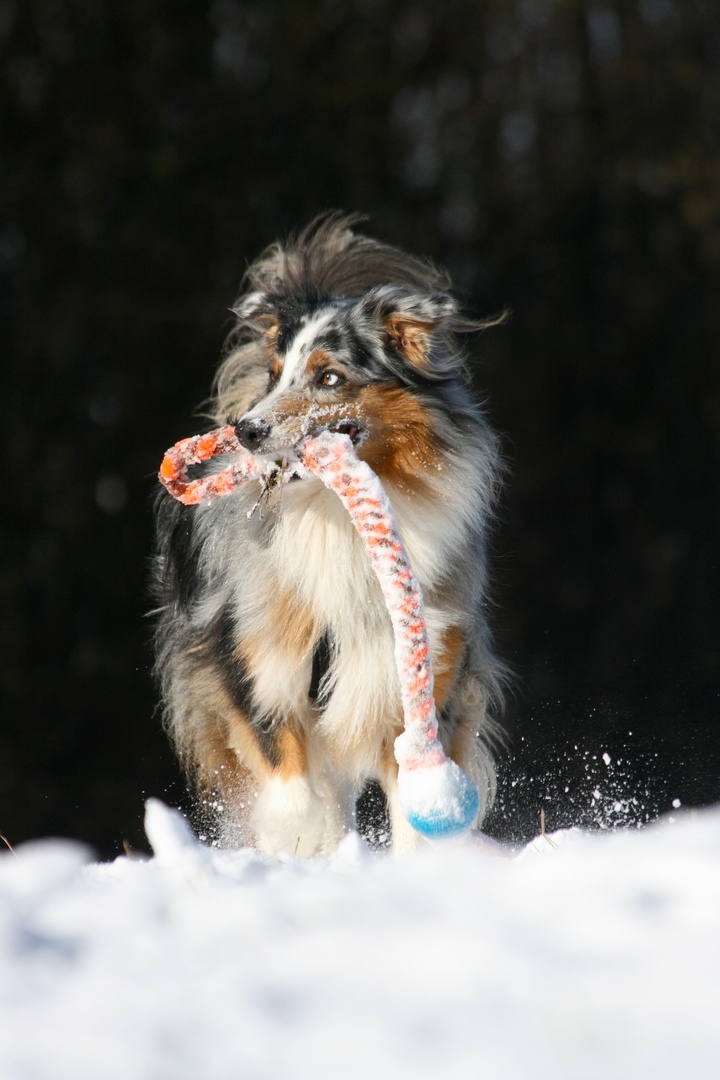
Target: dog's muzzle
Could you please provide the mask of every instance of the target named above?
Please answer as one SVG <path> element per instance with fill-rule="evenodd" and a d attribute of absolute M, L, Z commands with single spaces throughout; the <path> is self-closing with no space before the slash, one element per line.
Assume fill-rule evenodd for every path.
<path fill-rule="evenodd" d="M 243 447 L 253 453 L 262 452 L 263 445 L 270 435 L 273 428 L 268 422 L 258 417 L 248 417 L 240 420 L 235 427 L 236 437 Z M 363 431 L 355 420 L 343 420 L 325 428 L 321 426 L 313 433 L 317 434 L 319 430 L 328 430 L 332 432 L 348 435 L 353 443 L 357 444 Z"/>

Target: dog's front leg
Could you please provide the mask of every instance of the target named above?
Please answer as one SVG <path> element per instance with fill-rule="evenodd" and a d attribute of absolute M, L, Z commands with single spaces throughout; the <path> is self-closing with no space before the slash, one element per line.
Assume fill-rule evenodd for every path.
<path fill-rule="evenodd" d="M 333 769 L 319 770 L 315 761 L 310 762 L 306 738 L 285 727 L 277 736 L 277 765 L 261 782 L 252 817 L 252 823 L 257 849 L 270 854 L 285 852 L 305 857 L 333 850 L 341 839 L 354 825 L 354 791 L 336 775 Z"/>
<path fill-rule="evenodd" d="M 324 809 L 321 801 L 305 776 L 296 776 L 285 779 L 278 775 L 268 779 L 261 789 L 257 797 L 252 820 L 257 849 L 271 855 L 284 851 L 306 857 L 316 854 L 323 846 L 324 830 Z"/>
<path fill-rule="evenodd" d="M 424 839 L 408 822 L 401 807 L 398 786 L 398 768 L 392 747 L 385 749 L 383 755 L 380 782 L 386 797 L 391 829 L 392 843 L 392 852 L 395 857 L 401 857 L 410 854 L 427 843 Z"/>

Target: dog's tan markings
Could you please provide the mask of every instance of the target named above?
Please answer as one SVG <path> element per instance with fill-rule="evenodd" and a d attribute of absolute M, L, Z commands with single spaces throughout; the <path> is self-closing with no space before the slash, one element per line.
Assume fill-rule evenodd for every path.
<path fill-rule="evenodd" d="M 471 724 L 467 720 L 457 723 L 451 739 L 448 756 L 463 769 L 472 776 L 477 762 L 478 751 L 477 724 Z"/>
<path fill-rule="evenodd" d="M 284 781 L 295 777 L 307 775 L 307 753 L 304 739 L 301 734 L 288 727 L 284 727 L 278 732 L 277 741 L 277 751 L 279 762 L 276 772 Z"/>
<path fill-rule="evenodd" d="M 257 777 L 270 776 L 270 767 L 246 716 L 231 699 L 218 672 L 211 667 L 201 667 L 191 676 L 188 687 L 188 694 L 193 721 L 178 746 L 179 756 L 188 771 L 195 774 L 200 787 L 209 790 L 216 789 L 225 794 L 242 786 L 244 772 L 247 768 Z"/>
<path fill-rule="evenodd" d="M 282 371 L 283 365 L 282 359 L 279 354 L 275 353 L 270 364 L 270 371 L 274 380 L 278 379 Z"/>
<path fill-rule="evenodd" d="M 307 374 L 312 377 L 319 371 L 332 365 L 333 361 L 329 353 L 323 349 L 315 349 L 307 360 L 306 368 Z"/>
<path fill-rule="evenodd" d="M 263 335 L 264 343 L 268 356 L 275 350 L 279 335 L 280 328 L 279 323 L 275 317 L 268 314 L 259 317 L 257 321 L 261 323 L 264 327 Z"/>
<path fill-rule="evenodd" d="M 227 716 L 230 745 L 241 763 L 249 769 L 255 777 L 261 780 L 268 780 L 273 774 L 273 765 L 269 760 L 260 743 L 256 730 L 240 710 L 232 706 L 232 713 Z"/>
<path fill-rule="evenodd" d="M 283 364 L 282 358 L 276 351 L 280 328 L 278 323 L 272 316 L 265 316 L 264 319 L 269 320 L 269 324 L 263 333 L 262 344 L 264 351 L 265 362 L 269 365 L 270 370 L 273 380 L 277 380 L 282 370 Z"/>
<path fill-rule="evenodd" d="M 200 778 L 204 787 L 224 790 L 234 787 L 239 779 L 240 766 L 237 755 L 228 744 L 228 730 L 223 731 L 218 724 L 210 723 L 198 735 L 195 751 L 199 760 Z"/>
<path fill-rule="evenodd" d="M 259 633 L 245 635 L 238 651 L 252 675 L 253 666 L 264 660 L 269 644 L 275 652 L 278 648 L 288 659 L 289 663 L 296 664 L 302 661 L 308 655 L 319 632 L 315 617 L 310 609 L 297 598 L 295 594 L 277 586 L 267 597 L 267 605 L 264 609 L 264 621 L 269 637 Z"/>
<path fill-rule="evenodd" d="M 369 417 L 368 435 L 358 448 L 359 458 L 364 459 L 383 481 L 388 481 L 403 489 L 419 494 L 435 493 L 437 489 L 436 478 L 443 460 L 436 447 L 437 440 L 427 412 L 412 395 L 393 384 L 374 384 L 363 388 L 358 397 L 359 415 Z"/>
<path fill-rule="evenodd" d="M 386 331 L 411 363 L 421 369 L 427 367 L 427 355 L 429 343 L 429 336 L 436 323 L 430 321 L 411 318 L 401 313 L 394 313 L 387 316 L 385 320 Z"/>
<path fill-rule="evenodd" d="M 458 669 L 465 649 L 465 635 L 457 626 L 451 626 L 445 632 L 440 647 L 432 658 L 434 682 L 434 697 L 438 710 L 447 699 L 453 687 Z"/>
<path fill-rule="evenodd" d="M 287 726 L 280 727 L 273 739 L 272 763 L 262 747 L 256 730 L 242 711 L 231 701 L 214 672 L 205 670 L 197 679 L 194 688 L 195 692 L 202 690 L 202 700 L 205 713 L 205 722 L 195 735 L 191 753 L 196 765 L 197 777 L 203 788 L 218 790 L 227 800 L 235 791 L 244 792 L 248 784 L 247 772 L 262 782 L 279 775 L 283 780 L 307 774 L 307 754 L 303 736 Z"/>

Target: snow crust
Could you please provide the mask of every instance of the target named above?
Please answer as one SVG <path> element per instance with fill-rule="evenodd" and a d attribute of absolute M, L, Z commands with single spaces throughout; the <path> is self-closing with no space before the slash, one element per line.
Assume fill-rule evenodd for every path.
<path fill-rule="evenodd" d="M 576 829 L 537 839 L 520 853 L 500 853 L 493 844 L 442 845 L 400 861 L 370 852 L 356 834 L 349 835 L 331 859 L 267 858 L 247 849 L 231 852 L 202 847 L 178 812 L 151 800 L 145 821 L 155 858 L 124 857 L 99 865 L 81 844 L 56 840 L 34 841 L 0 857 L 0 1077 L 4 1080 L 242 1080 L 390 1078 L 502 1078 L 506 1080 L 664 1080 L 717 1078 L 720 1064 L 720 809 L 678 814 L 646 829 L 587 835 Z"/>

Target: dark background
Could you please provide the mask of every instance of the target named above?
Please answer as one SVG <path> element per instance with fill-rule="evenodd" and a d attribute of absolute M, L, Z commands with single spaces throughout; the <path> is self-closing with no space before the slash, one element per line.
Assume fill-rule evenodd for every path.
<path fill-rule="evenodd" d="M 496 630 L 500 650 L 517 671 L 493 830 L 504 838 L 537 832 L 541 806 L 551 829 L 572 822 L 609 826 L 647 821 L 677 800 L 697 806 L 720 798 L 718 515 L 720 427 L 720 6 L 712 0 L 509 0 L 240 2 L 236 0 L 0 0 L 0 162 L 4 476 L 2 485 L 0 831 L 13 842 L 45 833 L 78 836 L 110 855 L 126 839 L 140 846 L 143 795 L 188 804 L 157 716 L 150 667 L 147 579 L 154 475 L 167 445 L 207 426 L 193 411 L 207 395 L 243 268 L 269 241 L 328 206 L 366 212 L 370 232 L 449 266 L 470 310 L 481 316 L 512 308 L 508 327 L 487 332 L 475 348 L 477 382 L 504 442 L 511 470 L 495 544 Z"/>

